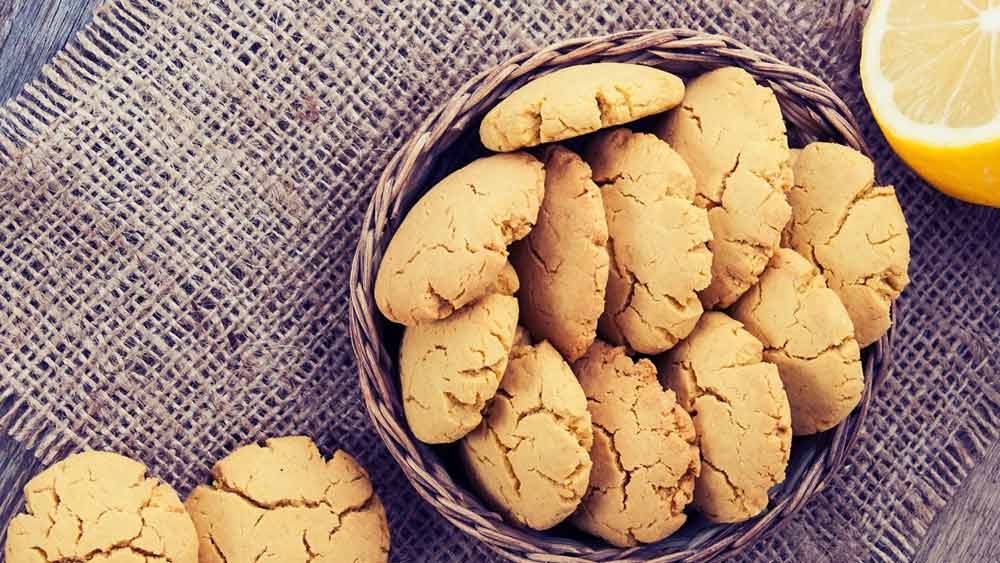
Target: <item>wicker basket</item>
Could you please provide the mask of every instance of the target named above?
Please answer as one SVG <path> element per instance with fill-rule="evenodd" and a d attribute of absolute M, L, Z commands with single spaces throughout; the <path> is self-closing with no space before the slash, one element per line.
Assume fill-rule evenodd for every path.
<path fill-rule="evenodd" d="M 562 528 L 542 533 L 510 526 L 465 488 L 460 473 L 450 474 L 452 452 L 447 448 L 431 448 L 415 440 L 407 428 L 401 404 L 395 360 L 401 331 L 378 315 L 373 296 L 374 279 L 385 248 L 409 207 L 436 179 L 483 152 L 476 135 L 480 118 L 500 99 L 533 78 L 570 65 L 602 61 L 612 61 L 648 64 L 685 76 L 728 65 L 740 66 L 774 90 L 789 128 L 790 143 L 797 147 L 814 140 L 833 140 L 869 154 L 848 107 L 818 77 L 751 49 L 730 38 L 681 29 L 635 31 L 594 38 L 572 39 L 517 56 L 467 81 L 450 100 L 420 125 L 387 166 L 375 190 L 365 218 L 351 272 L 350 327 L 364 399 L 378 433 L 419 494 L 453 524 L 511 561 L 666 562 L 703 562 L 732 555 L 781 526 L 817 492 L 842 465 L 866 417 L 874 389 L 887 376 L 893 331 L 862 353 L 867 386 L 860 405 L 838 428 L 814 437 L 795 439 L 786 481 L 771 491 L 771 502 L 764 513 L 746 523 L 714 526 L 694 517 L 680 532 L 658 543 L 622 550 Z"/>

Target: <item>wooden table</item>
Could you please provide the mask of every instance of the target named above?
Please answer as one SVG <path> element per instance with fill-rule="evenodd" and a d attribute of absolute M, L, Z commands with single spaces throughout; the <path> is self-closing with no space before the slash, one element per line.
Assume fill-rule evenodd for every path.
<path fill-rule="evenodd" d="M 937 516 L 914 561 L 950 563 L 1000 562 L 1000 443 L 995 443 L 990 448 L 986 458 L 968 477 L 960 490 Z M 0 0 L 0 103 L 19 93 L 23 84 L 37 77 L 40 69 L 90 18 L 93 7 L 101 0 Z M 31 453 L 6 437 L 0 436 L 0 528 L 4 526 L 21 504 L 20 489 L 31 476 L 42 469 Z"/>

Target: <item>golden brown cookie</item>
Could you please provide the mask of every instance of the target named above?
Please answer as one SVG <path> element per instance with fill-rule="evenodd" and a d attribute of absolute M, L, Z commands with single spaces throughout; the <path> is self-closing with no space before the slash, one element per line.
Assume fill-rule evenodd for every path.
<path fill-rule="evenodd" d="M 574 370 L 586 394 L 594 428 L 594 443 L 591 453 L 594 465 L 588 492 L 572 520 L 574 525 L 619 547 L 626 547 L 658 541 L 679 529 L 687 519 L 683 509 L 691 502 L 695 482 L 700 466 L 695 433 L 690 416 L 677 404 L 674 393 L 661 387 L 656 377 L 656 368 L 647 358 L 635 362 L 625 354 L 625 350 L 597 340 L 584 357 L 574 363 Z"/>
<path fill-rule="evenodd" d="M 390 543 L 388 525 L 383 507 L 365 472 L 350 455 L 338 450 L 329 461 L 325 460 L 311 439 L 301 436 L 268 439 L 263 447 L 255 444 L 239 448 L 217 463 L 212 469 L 213 485 L 196 487 L 185 503 L 197 529 L 200 542 L 200 562 L 205 563 L 247 562 L 272 560 L 290 563 L 327 562 L 383 563 L 387 561 Z"/>
<path fill-rule="evenodd" d="M 35 477 L 25 486 L 26 512 L 13 518 L 9 526 L 4 554 L 7 563 L 87 562 L 144 563 L 149 560 L 191 563 L 198 561 L 198 540 L 192 520 L 172 488 L 146 475 L 146 467 L 141 463 L 114 453 L 89 451 L 71 456 L 53 465 Z"/>
<path fill-rule="evenodd" d="M 908 283 L 909 241 L 906 222 L 893 188 L 875 186 L 873 162 L 850 147 L 829 143 L 814 143 L 804 148 L 795 163 L 795 185 L 788 197 L 795 215 L 785 231 L 786 244 L 814 263 L 823 274 L 829 287 L 840 296 L 852 320 L 859 345 L 865 347 L 877 341 L 891 326 L 890 307 Z"/>
<path fill-rule="evenodd" d="M 668 142 L 687 162 L 697 181 L 696 203 L 708 209 L 714 240 L 708 245 L 713 254 L 712 283 L 699 294 L 706 309 L 726 308 L 755 283 L 780 241 L 781 232 L 792 214 L 784 194 L 791 187 L 791 172 L 785 126 L 780 109 L 772 90 L 756 84 L 746 71 L 732 66 L 701 75 L 689 83 L 681 106 L 667 116 L 657 129 L 657 134 Z"/>
<path fill-rule="evenodd" d="M 461 455 L 471 480 L 488 504 L 514 522 L 539 530 L 545 530 L 559 523 L 575 510 L 587 487 L 592 464 L 588 454 L 593 439 L 590 418 L 583 392 L 569 366 L 547 341 L 534 346 L 526 345 L 515 347 L 499 389 L 487 412 L 484 422 L 461 441 Z"/>
<path fill-rule="evenodd" d="M 820 273 L 809 261 L 791 249 L 778 249 L 756 285 L 741 298 L 732 309 L 732 316 L 764 345 L 763 360 L 777 365 L 790 405 L 793 431 L 795 435 L 806 435 L 827 430 L 838 424 L 858 405 L 864 390 L 864 379 L 860 358 L 860 351 L 850 318 L 836 293 L 829 289 Z"/>
<path fill-rule="evenodd" d="M 388 319 L 408 326 L 444 318 L 457 309 L 487 294 L 506 264 L 509 244 L 526 236 L 535 222 L 544 192 L 544 168 L 538 160 L 524 152 L 481 158 L 451 174 L 428 191 L 411 209 L 389 243 L 377 274 L 374 292 L 379 309 Z"/>
<path fill-rule="evenodd" d="M 554 146 L 547 150 L 545 159 L 546 179 L 545 194 L 536 225 L 527 237 L 512 247 L 511 260 L 519 274 L 523 288 L 519 294 L 522 322 L 536 338 L 548 340 L 570 363 L 583 355 L 595 338 L 598 319 L 603 311 L 609 264 L 607 245 L 608 230 L 600 191 L 591 178 L 591 168 L 577 155 L 562 147 Z"/>
<path fill-rule="evenodd" d="M 667 110 L 677 105 L 684 95 L 683 81 L 672 74 L 648 66 L 618 63 L 595 63 L 564 68 L 533 80 L 515 91 L 495 106 L 484 118 L 480 127 L 480 137 L 483 144 L 491 150 L 503 152 L 571 138 L 604 128 L 625 123 Z"/>
<path fill-rule="evenodd" d="M 744 521 L 758 514 L 768 505 L 768 489 L 784 480 L 790 452 L 792 434 L 788 400 L 775 365 L 762 361 L 762 344 L 735 320 L 719 312 L 706 312 L 688 339 L 657 361 L 662 383 L 677 393 L 678 401 L 693 417 L 701 449 L 702 470 L 696 484 L 693 504 L 709 521 L 727 523 Z"/>
<path fill-rule="evenodd" d="M 692 330 L 703 310 L 696 292 L 710 284 L 712 256 L 706 245 L 712 236 L 706 211 L 691 203 L 695 187 L 694 180 L 686 164 L 666 143 L 650 134 L 638 134 L 622 128 L 599 134 L 587 147 L 586 158 L 592 167 L 594 179 L 601 187 L 609 235 L 610 268 L 604 312 L 597 327 L 604 339 L 645 354 L 656 354 L 672 347 Z"/>
<path fill-rule="evenodd" d="M 499 294 L 492 294 L 462 308 L 447 318 L 406 328 L 400 350 L 400 373 L 405 416 L 411 430 L 420 441 L 432 444 L 449 443 L 458 440 L 479 425 L 486 402 L 493 398 L 506 367 L 518 319 L 518 303 L 515 297 Z"/>

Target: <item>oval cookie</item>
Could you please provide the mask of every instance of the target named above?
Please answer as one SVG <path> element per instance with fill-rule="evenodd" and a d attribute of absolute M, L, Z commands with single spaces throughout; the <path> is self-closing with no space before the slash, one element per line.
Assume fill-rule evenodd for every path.
<path fill-rule="evenodd" d="M 523 285 L 519 295 L 522 322 L 536 338 L 548 340 L 570 363 L 583 355 L 595 338 L 598 319 L 603 311 L 609 264 L 607 247 L 608 233 L 600 191 L 591 178 L 591 169 L 578 155 L 562 147 L 556 146 L 547 150 L 545 159 L 546 175 L 545 194 L 536 225 L 527 237 L 512 247 L 511 258 Z"/>
<path fill-rule="evenodd" d="M 873 165 L 870 159 L 849 147 L 828 143 L 812 143 L 800 152 L 795 162 L 795 186 L 788 195 L 794 216 L 785 233 L 786 243 L 816 265 L 823 274 L 829 287 L 840 296 L 852 320 L 859 345 L 865 347 L 877 341 L 891 326 L 890 308 L 893 302 L 909 282 L 908 271 L 910 245 L 905 218 L 893 188 L 875 186 Z"/>
<path fill-rule="evenodd" d="M 126 563 L 145 563 L 147 559 L 191 563 L 198 562 L 198 540 L 192 520 L 172 488 L 146 475 L 146 468 L 142 463 L 114 453 L 91 451 L 70 456 L 53 465 L 29 481 L 25 487 L 26 513 L 15 516 L 9 524 L 4 554 L 7 563 L 44 563 L 48 561 L 112 561 Z"/>
<path fill-rule="evenodd" d="M 515 347 L 499 389 L 487 412 L 483 423 L 461 441 L 460 453 L 472 482 L 489 504 L 514 522 L 539 530 L 551 528 L 573 513 L 586 490 L 592 466 L 588 453 L 593 439 L 590 419 L 584 394 L 569 366 L 547 341 L 534 346 L 524 345 Z"/>
<path fill-rule="evenodd" d="M 503 152 L 571 138 L 604 128 L 625 123 L 675 107 L 683 97 L 684 87 L 682 80 L 671 74 L 649 66 L 619 63 L 595 63 L 564 68 L 531 81 L 497 104 L 484 118 L 480 127 L 480 137 L 483 144 L 491 150 Z"/>
<path fill-rule="evenodd" d="M 712 236 L 706 211 L 691 203 L 695 187 L 694 180 L 686 164 L 666 143 L 650 134 L 637 134 L 623 128 L 599 134 L 587 148 L 586 157 L 592 168 L 594 179 L 601 187 L 609 235 L 608 249 L 611 260 L 604 311 L 598 325 L 601 335 L 614 344 L 625 345 L 642 354 L 656 354 L 671 348 L 691 331 L 704 310 L 696 292 L 710 284 L 712 256 L 706 245 Z"/>
<path fill-rule="evenodd" d="M 683 509 L 690 503 L 700 466 L 695 433 L 690 416 L 677 404 L 674 393 L 661 387 L 656 377 L 656 368 L 647 358 L 635 362 L 625 354 L 625 350 L 597 340 L 584 357 L 574 363 L 574 370 L 586 394 L 594 428 L 594 443 L 591 453 L 594 465 L 589 489 L 572 521 L 574 525 L 619 547 L 626 547 L 658 541 L 679 529 L 687 519 Z"/>
<path fill-rule="evenodd" d="M 705 309 L 728 307 L 755 283 L 780 242 L 781 232 L 792 214 L 784 193 L 791 187 L 791 172 L 785 127 L 780 108 L 771 89 L 757 85 L 746 71 L 732 66 L 701 75 L 689 83 L 681 106 L 669 114 L 658 127 L 657 134 L 668 142 L 687 162 L 697 181 L 697 203 L 709 210 L 709 218 L 714 238 L 709 247 L 713 254 L 712 283 L 700 293 Z"/>
<path fill-rule="evenodd" d="M 832 428 L 847 416 L 859 402 L 864 391 L 864 381 L 858 345 L 850 318 L 836 293 L 829 289 L 819 272 L 809 261 L 790 249 L 778 249 L 756 285 L 742 297 L 732 309 L 732 316 L 764 345 L 763 360 L 777 365 L 790 405 L 793 431 L 795 435 L 811 434 Z"/>
<path fill-rule="evenodd" d="M 479 425 L 486 402 L 493 398 L 506 367 L 518 319 L 518 303 L 516 298 L 500 294 L 492 294 L 464 307 L 447 318 L 406 328 L 400 350 L 400 372 L 404 411 L 410 429 L 419 440 L 431 444 L 449 443 L 458 440 Z"/>
<path fill-rule="evenodd" d="M 390 242 L 380 265 L 374 288 L 376 302 L 383 315 L 390 320 L 409 326 L 446 317 L 455 310 L 485 295 L 506 264 L 509 244 L 526 236 L 536 220 L 544 189 L 544 172 L 542 163 L 525 152 L 481 158 L 448 176 L 426 193 L 411 209 Z"/>
<path fill-rule="evenodd" d="M 768 489 L 784 480 L 790 453 L 792 434 L 788 400 L 775 365 L 762 361 L 762 344 L 734 320 L 720 312 L 708 312 L 702 317 L 694 331 L 682 344 L 658 360 L 661 381 L 676 392 L 680 404 L 692 415 L 701 448 L 702 471 L 696 483 L 693 504 L 710 521 L 724 523 L 742 522 L 758 514 L 768 505 Z"/>
<path fill-rule="evenodd" d="M 255 444 L 239 448 L 215 464 L 212 470 L 213 484 L 198 486 L 187 499 L 186 506 L 195 523 L 201 544 L 201 562 L 206 563 L 222 563 L 238 561 L 336 562 L 383 563 L 387 561 L 390 541 L 384 509 L 365 472 L 350 455 L 338 450 L 329 461 L 325 460 L 310 438 L 302 436 L 268 439 L 263 447 Z"/>

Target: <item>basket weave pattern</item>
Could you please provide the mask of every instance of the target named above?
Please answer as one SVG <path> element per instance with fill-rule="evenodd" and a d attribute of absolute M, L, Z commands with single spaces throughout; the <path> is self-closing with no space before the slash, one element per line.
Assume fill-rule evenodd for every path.
<path fill-rule="evenodd" d="M 646 561 L 655 563 L 707 561 L 739 553 L 755 539 L 774 531 L 821 489 L 842 464 L 866 418 L 873 391 L 887 377 L 893 330 L 862 353 L 866 387 L 860 406 L 834 430 L 814 439 L 807 458 L 795 447 L 787 481 L 772 491 L 770 505 L 760 517 L 735 525 L 705 526 L 691 534 L 682 533 L 654 544 L 624 550 L 608 547 L 596 541 L 582 541 L 511 527 L 451 477 L 437 451 L 416 441 L 407 429 L 398 390 L 398 378 L 389 324 L 378 314 L 373 297 L 374 280 L 385 248 L 409 207 L 430 185 L 429 179 L 445 170 L 466 147 L 456 144 L 497 101 L 531 79 L 566 66 L 596 62 L 628 62 L 655 66 L 687 77 L 721 66 L 740 66 L 774 90 L 789 128 L 790 145 L 801 146 L 816 139 L 839 142 L 869 154 L 855 121 L 845 103 L 814 75 L 751 49 L 730 38 L 682 29 L 633 31 L 600 37 L 567 40 L 536 51 L 525 52 L 465 82 L 447 103 L 429 115 L 387 165 L 374 192 L 362 228 L 351 271 L 350 323 L 352 343 L 357 357 L 362 392 L 374 426 L 418 493 L 456 526 L 512 561 Z"/>

